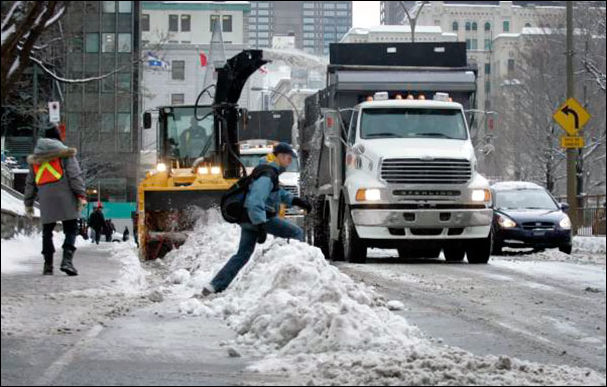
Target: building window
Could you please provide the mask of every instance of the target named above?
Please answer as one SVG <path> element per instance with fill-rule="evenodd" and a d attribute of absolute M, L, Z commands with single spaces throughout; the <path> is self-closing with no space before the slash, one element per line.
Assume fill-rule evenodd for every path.
<path fill-rule="evenodd" d="M 178 15 L 169 15 L 169 31 L 173 32 L 177 32 L 178 30 Z"/>
<path fill-rule="evenodd" d="M 232 16 L 230 15 L 223 15 L 222 18 L 222 24 L 223 32 L 232 32 Z"/>
<path fill-rule="evenodd" d="M 104 133 L 113 132 L 115 129 L 115 118 L 114 113 L 102 113 L 101 116 L 101 132 L 106 132 Z"/>
<path fill-rule="evenodd" d="M 103 1 L 103 12 L 106 13 L 115 13 L 116 9 L 115 8 L 115 1 Z"/>
<path fill-rule="evenodd" d="M 117 86 L 120 92 L 124 92 L 129 93 L 131 88 L 131 74 L 129 73 L 120 73 L 118 74 L 117 75 Z"/>
<path fill-rule="evenodd" d="M 171 105 L 183 105 L 184 103 L 184 94 L 171 94 Z"/>
<path fill-rule="evenodd" d="M 488 98 L 486 101 L 485 99 L 485 110 L 490 110 L 491 108 L 491 102 Z"/>
<path fill-rule="evenodd" d="M 314 7 L 314 3 L 304 2 L 303 7 L 305 9 L 313 9 Z"/>
<path fill-rule="evenodd" d="M 491 73 L 491 67 L 490 63 L 486 63 L 484 66 L 485 74 L 488 75 Z"/>
<path fill-rule="evenodd" d="M 515 67 L 515 63 L 514 59 L 508 59 L 507 66 L 507 70 L 509 75 L 511 75 L 514 71 Z"/>
<path fill-rule="evenodd" d="M 115 47 L 115 34 L 113 33 L 106 33 L 102 34 L 102 52 L 115 52 L 116 48 Z"/>
<path fill-rule="evenodd" d="M 115 74 L 111 74 L 101 80 L 101 86 L 102 92 L 107 93 L 113 93 L 114 91 L 114 84 Z"/>
<path fill-rule="evenodd" d="M 131 34 L 129 33 L 119 33 L 118 36 L 118 52 L 128 53 L 132 51 L 131 38 Z"/>
<path fill-rule="evenodd" d="M 150 31 L 150 19 L 149 14 L 142 14 L 141 22 L 142 24 L 142 31 Z"/>
<path fill-rule="evenodd" d="M 524 27 L 530 28 L 531 26 L 531 24 L 529 23 L 525 23 Z"/>
<path fill-rule="evenodd" d="M 181 31 L 184 32 L 190 32 L 191 30 L 191 16 L 189 15 L 181 15 Z"/>
<path fill-rule="evenodd" d="M 466 22 L 465 25 L 465 29 L 466 31 L 470 31 L 471 27 L 471 23 L 470 22 Z"/>
<path fill-rule="evenodd" d="M 130 133 L 131 131 L 131 114 L 129 113 L 117 113 L 117 124 L 118 132 L 123 133 Z"/>
<path fill-rule="evenodd" d="M 185 61 L 179 60 L 173 60 L 171 65 L 172 71 L 172 79 L 175 80 L 184 80 L 185 78 Z"/>
<path fill-rule="evenodd" d="M 452 24 L 452 31 L 458 31 L 458 22 L 456 21 L 455 20 Z"/>
<path fill-rule="evenodd" d="M 473 31 L 477 31 L 477 24 L 478 23 L 474 22 L 472 24 L 472 29 Z"/>
<path fill-rule="evenodd" d="M 484 25 L 484 30 L 486 31 L 490 31 L 491 29 L 491 24 L 488 22 L 487 21 Z"/>
<path fill-rule="evenodd" d="M 478 48 L 477 43 L 477 39 L 471 39 L 471 50 L 477 50 Z"/>
<path fill-rule="evenodd" d="M 210 30 L 208 31 L 213 31 L 214 24 L 220 20 L 220 16 L 218 15 L 210 15 Z"/>
<path fill-rule="evenodd" d="M 485 83 L 485 93 L 488 94 L 490 93 L 490 86 L 491 84 L 489 80 L 486 80 Z"/>
<path fill-rule="evenodd" d="M 492 46 L 491 48 L 491 39 L 484 39 L 484 50 L 491 50 Z"/>
<path fill-rule="evenodd" d="M 132 11 L 132 2 L 130 1 L 119 1 L 119 13 L 131 13 Z"/>
<path fill-rule="evenodd" d="M 99 51 L 99 34 L 97 33 L 89 33 L 87 34 L 86 35 L 86 41 L 85 52 L 88 53 L 98 53 Z"/>
<path fill-rule="evenodd" d="M 503 21 L 503 32 L 509 32 L 510 30 L 510 25 L 509 21 Z"/>

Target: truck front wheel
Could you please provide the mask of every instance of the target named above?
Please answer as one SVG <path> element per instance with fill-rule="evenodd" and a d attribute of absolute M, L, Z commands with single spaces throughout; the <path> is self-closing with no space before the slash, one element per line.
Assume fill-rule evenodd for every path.
<path fill-rule="evenodd" d="M 345 260 L 352 263 L 365 263 L 367 254 L 367 248 L 364 242 L 359 237 L 356 231 L 355 226 L 352 220 L 349 207 L 347 205 L 344 210 L 343 225 L 341 235 L 341 240 L 343 244 L 343 251 Z"/>
<path fill-rule="evenodd" d="M 488 263 L 492 249 L 492 236 L 491 232 L 487 238 L 472 240 L 468 242 L 468 246 L 466 250 L 467 258 L 469 264 L 484 264 Z"/>

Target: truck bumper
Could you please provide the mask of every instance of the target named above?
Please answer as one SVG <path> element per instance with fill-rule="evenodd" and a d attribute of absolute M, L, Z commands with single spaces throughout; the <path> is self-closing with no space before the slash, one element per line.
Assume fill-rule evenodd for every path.
<path fill-rule="evenodd" d="M 359 237 L 365 239 L 442 239 L 449 240 L 485 238 L 489 235 L 493 213 L 492 209 L 458 209 L 454 210 L 430 209 L 403 210 L 399 209 L 371 209 L 357 208 L 350 211 Z"/>

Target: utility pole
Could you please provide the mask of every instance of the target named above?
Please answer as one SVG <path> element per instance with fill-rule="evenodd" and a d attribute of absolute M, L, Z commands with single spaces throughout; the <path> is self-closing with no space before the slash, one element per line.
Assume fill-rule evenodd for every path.
<path fill-rule="evenodd" d="M 569 213 L 572 225 L 572 234 L 576 236 L 578 225 L 578 209 L 577 190 L 576 186 L 577 180 L 577 168 L 576 164 L 577 158 L 577 150 L 570 147 L 567 151 L 567 196 L 570 207 Z M 574 98 L 574 85 L 573 62 L 573 27 L 572 18 L 573 10 L 572 1 L 567 1 L 566 8 L 566 59 L 567 81 L 567 98 Z"/>

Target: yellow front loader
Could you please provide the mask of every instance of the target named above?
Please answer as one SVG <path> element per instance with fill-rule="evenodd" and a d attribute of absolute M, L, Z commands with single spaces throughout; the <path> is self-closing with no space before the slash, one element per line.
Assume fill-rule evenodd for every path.
<path fill-rule="evenodd" d="M 239 158 L 238 133 L 245 121 L 246 111 L 238 108 L 237 103 L 245 83 L 249 76 L 265 63 L 260 50 L 246 50 L 228 60 L 223 68 L 218 69 L 214 100 L 212 106 L 158 106 L 158 163 L 155 169 L 148 172 L 138 187 L 137 215 L 136 219 L 141 258 L 147 260 L 162 257 L 170 250 L 184 243 L 199 214 L 198 209 L 204 209 L 219 205 L 222 194 L 246 172 Z M 151 128 L 151 114 L 147 111 L 144 115 L 144 128 Z"/>

